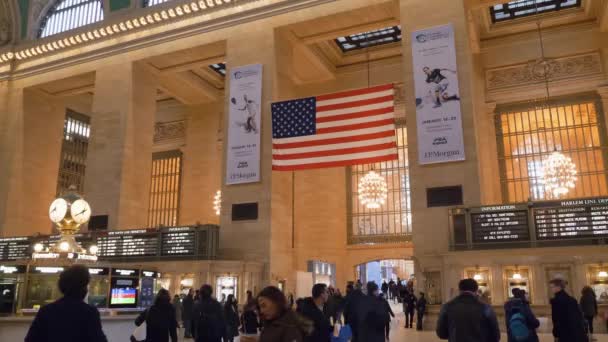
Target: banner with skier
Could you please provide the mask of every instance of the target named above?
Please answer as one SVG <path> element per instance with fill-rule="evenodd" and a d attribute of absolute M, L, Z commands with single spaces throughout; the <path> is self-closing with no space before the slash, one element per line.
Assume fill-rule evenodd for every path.
<path fill-rule="evenodd" d="M 461 109 L 453 26 L 449 25 L 413 32 L 412 37 L 413 60 L 416 98 L 418 157 L 420 164 L 429 164 L 465 160 L 462 125 Z"/>

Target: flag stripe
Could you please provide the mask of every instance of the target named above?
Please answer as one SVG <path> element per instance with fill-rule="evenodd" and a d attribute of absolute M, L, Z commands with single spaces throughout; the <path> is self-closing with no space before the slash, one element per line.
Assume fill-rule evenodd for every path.
<path fill-rule="evenodd" d="M 369 99 L 386 96 L 394 96 L 394 92 L 393 88 L 388 90 L 385 90 L 377 92 L 352 96 L 333 99 L 327 100 L 317 100 L 316 102 L 317 106 L 324 106 L 342 103 L 347 102 L 364 100 Z"/>
<path fill-rule="evenodd" d="M 336 144 L 359 141 L 365 141 L 370 139 L 374 139 L 378 138 L 395 136 L 394 127 L 393 129 L 383 130 L 378 132 L 367 134 L 356 135 L 348 134 L 342 134 L 343 136 L 327 139 L 312 141 L 308 141 L 285 143 L 280 142 L 287 139 L 277 139 L 273 141 L 273 149 L 283 149 L 298 148 L 318 146 Z"/>
<path fill-rule="evenodd" d="M 347 166 L 359 164 L 369 164 L 398 159 L 398 157 L 395 153 L 394 155 L 388 155 L 376 157 L 360 159 L 350 160 L 337 161 L 333 162 L 323 162 L 310 164 L 306 164 L 286 166 L 273 165 L 272 169 L 275 171 L 292 171 L 312 169 L 325 168 Z"/>
<path fill-rule="evenodd" d="M 281 154 L 277 154 L 273 155 L 273 160 L 285 160 L 302 159 L 329 156 L 344 155 L 365 152 L 377 151 L 395 148 L 396 144 L 394 142 L 384 143 L 385 144 L 370 145 L 359 147 L 351 148 L 339 149 L 324 151 L 319 151 L 303 153 Z"/>
<path fill-rule="evenodd" d="M 356 108 L 352 108 L 340 109 L 329 111 L 318 113 L 316 114 L 316 118 L 322 118 L 329 117 L 337 115 L 341 115 L 361 112 L 365 111 L 369 111 L 378 109 L 391 108 L 391 110 L 394 106 L 394 101 L 389 101 L 385 102 L 363 106 Z"/>
<path fill-rule="evenodd" d="M 371 122 L 367 122 L 356 124 L 339 126 L 337 127 L 333 127 L 323 128 L 317 129 L 317 134 L 323 134 L 349 131 L 361 129 L 370 128 L 387 125 L 393 123 L 394 123 L 394 119 L 387 119 Z"/>
<path fill-rule="evenodd" d="M 347 97 L 352 96 L 360 95 L 377 92 L 385 90 L 394 89 L 393 84 L 384 85 L 368 88 L 354 90 L 325 95 L 317 96 L 317 101 L 321 101 Z"/>
<path fill-rule="evenodd" d="M 294 165 L 301 164 L 311 164 L 323 162 L 335 162 L 347 160 L 351 160 L 373 158 L 388 155 L 397 155 L 397 150 L 398 149 L 394 148 L 377 151 L 364 152 L 342 155 L 336 156 L 318 157 L 314 157 L 302 159 L 292 160 L 275 160 L 275 165 L 282 166 Z"/>
<path fill-rule="evenodd" d="M 341 149 L 360 147 L 369 145 L 373 145 L 389 143 L 395 141 L 394 137 L 391 133 L 389 136 L 380 138 L 372 139 L 367 139 L 356 141 L 334 144 L 323 145 L 307 147 L 289 148 L 273 149 L 273 155 L 304 153 L 316 151 L 325 151 Z"/>
<path fill-rule="evenodd" d="M 350 125 L 360 124 L 368 122 L 382 121 L 391 120 L 392 123 L 394 119 L 394 114 L 392 113 L 387 114 L 372 116 L 347 120 L 329 122 L 325 123 L 319 123 L 316 125 L 317 129 L 317 133 L 321 129 L 333 127 L 345 126 Z"/>
<path fill-rule="evenodd" d="M 316 122 L 317 124 L 322 123 L 336 121 L 352 119 L 385 114 L 394 113 L 394 108 L 391 106 L 383 108 L 360 112 L 351 113 L 347 114 L 337 115 L 326 117 L 317 117 Z"/>
<path fill-rule="evenodd" d="M 348 132 L 340 132 L 307 136 L 289 138 L 285 138 L 273 139 L 273 143 L 280 144 L 279 148 L 286 147 L 290 146 L 283 146 L 283 144 L 289 145 L 291 143 L 297 143 L 315 141 L 325 141 L 336 138 L 341 138 L 354 136 L 359 135 L 363 135 L 382 132 L 390 131 L 393 136 L 395 127 L 394 124 L 384 126 L 380 127 L 376 127 Z"/>
<path fill-rule="evenodd" d="M 357 101 L 353 101 L 335 104 L 331 105 L 321 106 L 317 103 L 317 113 L 325 112 L 330 111 L 349 108 L 355 108 L 368 105 L 387 102 L 391 102 L 394 100 L 394 96 L 392 95 L 363 100 Z"/>

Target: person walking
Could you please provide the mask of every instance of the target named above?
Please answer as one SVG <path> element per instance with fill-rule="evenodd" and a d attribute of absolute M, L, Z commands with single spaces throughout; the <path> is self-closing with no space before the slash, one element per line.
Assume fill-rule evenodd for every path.
<path fill-rule="evenodd" d="M 184 338 L 193 338 L 193 330 L 194 308 L 194 302 L 193 291 L 194 290 L 190 289 L 187 294 L 182 303 L 182 317 L 184 328 Z"/>
<path fill-rule="evenodd" d="M 540 325 L 539 321 L 535 316 L 525 298 L 525 292 L 524 292 L 518 288 L 513 288 L 512 293 L 513 297 L 504 304 L 505 316 L 505 325 L 507 328 L 507 336 L 509 342 L 538 342 L 539 340 L 536 330 Z"/>
<path fill-rule="evenodd" d="M 383 282 L 381 286 L 381 290 L 384 295 L 385 293 L 385 296 L 388 296 L 389 285 L 388 284 L 385 279 L 384 281 L 383 279 Z"/>
<path fill-rule="evenodd" d="M 165 289 L 160 289 L 158 292 L 153 305 L 138 316 L 135 321 L 135 325 L 139 326 L 145 322 L 146 324 L 146 342 L 168 342 L 170 337 L 172 342 L 177 342 L 177 324 L 175 310 L 171 302 L 171 298 L 169 292 Z"/>
<path fill-rule="evenodd" d="M 436 333 L 439 338 L 451 342 L 498 342 L 500 339 L 500 332 L 498 322 L 495 313 L 490 306 L 481 302 L 476 295 L 478 288 L 477 282 L 473 279 L 462 279 L 459 284 L 459 288 L 460 294 L 454 299 L 442 306 L 437 324 Z"/>
<path fill-rule="evenodd" d="M 298 310 L 299 314 L 313 322 L 314 326 L 314 330 L 310 336 L 304 336 L 304 342 L 329 342 L 332 331 L 332 329 L 327 311 L 327 304 L 329 297 L 329 292 L 327 286 L 324 284 L 315 284 L 312 289 L 312 297 L 305 298 L 301 306 Z"/>
<path fill-rule="evenodd" d="M 227 298 L 226 302 L 224 306 L 224 315 L 226 323 L 226 333 L 225 337 L 224 342 L 234 342 L 234 338 L 239 335 L 239 323 L 238 304 L 233 294 L 229 294 Z"/>
<path fill-rule="evenodd" d="M 423 330 L 423 322 L 424 316 L 426 312 L 427 301 L 424 292 L 420 292 L 420 297 L 417 301 L 417 313 L 416 330 L 421 331 Z"/>
<path fill-rule="evenodd" d="M 367 295 L 363 297 L 357 309 L 357 327 L 358 333 L 356 342 L 385 342 L 386 317 L 386 313 L 383 300 L 379 297 L 380 293 L 378 285 L 374 282 L 367 282 Z"/>
<path fill-rule="evenodd" d="M 89 269 L 81 265 L 74 265 L 63 271 L 59 276 L 58 285 L 63 297 L 41 308 L 36 315 L 25 338 L 25 342 L 59 341 L 64 342 L 78 342 L 82 341 L 93 342 L 108 342 L 103 331 L 98 309 L 84 302 L 88 289 L 90 278 Z"/>
<path fill-rule="evenodd" d="M 597 340 L 593 337 L 594 331 L 594 327 L 593 325 L 594 319 L 598 314 L 598 307 L 596 295 L 592 288 L 586 285 L 582 290 L 582 295 L 580 299 L 580 306 L 583 313 L 585 319 L 587 323 L 589 335 L 592 341 Z"/>
<path fill-rule="evenodd" d="M 363 319 L 360 317 L 362 309 L 360 308 L 365 297 L 361 289 L 353 284 L 347 284 L 346 296 L 344 302 L 344 313 L 345 323 L 351 327 L 353 334 L 352 338 L 352 342 L 359 342 L 359 323 Z"/>
<path fill-rule="evenodd" d="M 257 311 L 256 313 L 257 304 L 255 300 L 252 298 L 248 300 L 243 309 L 243 313 L 241 317 L 241 330 L 245 336 L 249 337 L 257 336 L 260 325 L 258 318 Z M 248 291 L 248 296 L 251 291 Z"/>
<path fill-rule="evenodd" d="M 287 300 L 281 290 L 274 286 L 270 286 L 263 289 L 258 296 L 258 304 L 261 318 L 263 322 L 263 329 L 258 342 L 304 342 L 304 336 L 311 334 L 314 328 L 313 323 L 295 314 L 292 310 L 288 308 Z"/>
<path fill-rule="evenodd" d="M 553 336 L 561 342 L 588 342 L 588 338 L 585 329 L 585 324 L 582 312 L 576 300 L 565 292 L 566 282 L 562 279 L 554 279 L 550 281 L 550 288 L 555 297 L 551 301 L 553 328 Z"/>
<path fill-rule="evenodd" d="M 182 304 L 181 299 L 178 294 L 174 295 L 172 304 L 175 311 L 176 319 L 178 325 L 178 329 L 180 327 L 180 323 L 182 323 Z"/>
<path fill-rule="evenodd" d="M 417 299 L 415 296 L 413 288 L 406 287 L 406 291 L 404 292 L 403 305 L 403 310 L 405 314 L 405 328 L 413 328 L 414 315 L 416 308 L 417 303 Z"/>
<path fill-rule="evenodd" d="M 385 312 L 385 317 L 386 321 L 385 326 L 385 332 L 386 340 L 389 340 L 390 333 L 390 329 L 391 317 L 394 318 L 395 316 L 394 312 L 393 312 L 391 307 L 385 294 L 383 292 L 380 296 L 380 297 L 383 301 L 384 308 Z"/>
<path fill-rule="evenodd" d="M 225 335 L 226 327 L 222 306 L 218 301 L 212 298 L 213 288 L 209 285 L 203 285 L 200 290 L 200 301 L 195 304 L 194 310 L 195 332 L 195 338 L 196 342 L 220 342 Z"/>

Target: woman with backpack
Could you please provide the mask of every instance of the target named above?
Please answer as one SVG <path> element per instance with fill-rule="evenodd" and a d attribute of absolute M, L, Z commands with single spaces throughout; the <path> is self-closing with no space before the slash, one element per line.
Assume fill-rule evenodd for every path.
<path fill-rule="evenodd" d="M 594 319 L 598 314 L 598 306 L 597 302 L 596 295 L 592 288 L 586 285 L 582 290 L 582 295 L 580 299 L 580 306 L 587 324 L 589 335 L 593 338 L 594 330 L 593 323 Z"/>
<path fill-rule="evenodd" d="M 504 305 L 505 313 L 505 318 L 507 330 L 508 342 L 538 342 L 539 340 L 536 330 L 540 325 L 539 321 L 535 316 L 525 298 L 525 293 L 521 290 L 515 287 L 512 291 L 513 297 Z"/>
<path fill-rule="evenodd" d="M 171 298 L 169 292 L 165 289 L 159 290 L 154 303 L 150 308 L 140 314 L 136 319 L 135 323 L 138 327 L 145 322 L 146 324 L 146 342 L 168 342 L 170 337 L 172 342 L 177 342 L 177 323 L 175 314 L 175 310 L 171 303 Z"/>

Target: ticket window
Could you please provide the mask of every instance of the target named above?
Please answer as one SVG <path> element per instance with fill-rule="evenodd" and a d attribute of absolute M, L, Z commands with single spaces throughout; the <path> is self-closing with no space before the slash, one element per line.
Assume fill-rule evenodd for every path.
<path fill-rule="evenodd" d="M 194 290 L 194 276 L 192 275 L 185 275 L 181 277 L 179 290 L 179 294 L 183 296 L 186 296 L 191 289 Z"/>
<path fill-rule="evenodd" d="M 103 308 L 108 307 L 108 294 L 110 291 L 110 287 L 109 268 L 100 268 L 90 267 L 89 270 L 91 277 L 88 290 L 88 303 L 96 307 Z"/>
<path fill-rule="evenodd" d="M 17 266 L 9 265 L 0 265 L 0 315 L 11 315 L 15 313 L 17 306 L 17 301 L 20 289 L 25 279 L 26 266 L 21 265 Z"/>
<path fill-rule="evenodd" d="M 512 290 L 515 288 L 525 291 L 527 297 L 529 301 L 531 301 L 530 296 L 531 292 L 530 281 L 530 272 L 528 268 L 513 268 L 504 270 L 504 274 L 506 289 L 506 298 L 513 298 Z"/>
<path fill-rule="evenodd" d="M 229 295 L 233 295 L 238 298 L 237 292 L 238 286 L 238 278 L 234 276 L 222 276 L 217 278 L 217 299 L 222 302 L 226 300 Z"/>
<path fill-rule="evenodd" d="M 599 304 L 608 304 L 608 267 L 604 266 L 593 266 L 588 268 L 588 275 L 589 283 L 591 287 L 594 291 L 596 295 L 597 300 Z"/>
<path fill-rule="evenodd" d="M 31 267 L 28 276 L 28 282 L 26 292 L 25 302 L 22 308 L 31 309 L 37 309 L 62 297 L 62 295 L 58 288 L 57 283 L 59 278 L 59 274 L 63 271 L 64 267 Z"/>
<path fill-rule="evenodd" d="M 465 278 L 473 279 L 477 282 L 479 287 L 478 292 L 479 297 L 485 300 L 488 304 L 492 304 L 492 296 L 490 288 L 490 274 L 489 269 L 485 268 L 469 268 L 465 270 Z"/>

